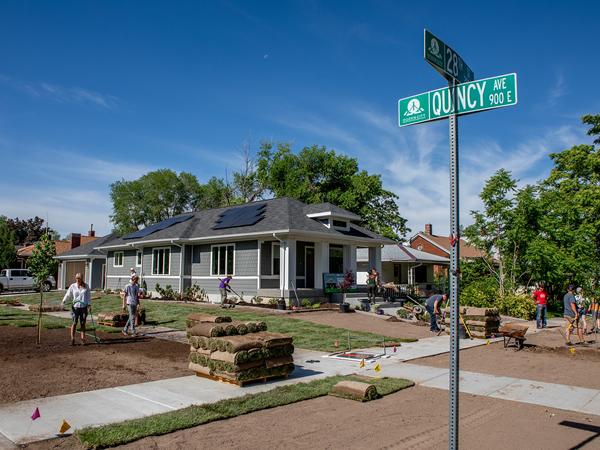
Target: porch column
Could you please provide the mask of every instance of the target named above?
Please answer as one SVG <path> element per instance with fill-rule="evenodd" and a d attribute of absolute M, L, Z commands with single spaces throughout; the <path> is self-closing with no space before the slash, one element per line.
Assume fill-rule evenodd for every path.
<path fill-rule="evenodd" d="M 323 273 L 329 272 L 329 244 L 325 242 L 315 242 L 315 285 L 314 283 L 316 289 L 323 289 Z"/>
<path fill-rule="evenodd" d="M 287 239 L 280 244 L 280 289 L 283 293 L 284 298 L 289 298 L 291 289 L 293 289 L 292 282 L 295 287 L 296 265 L 296 240 L 292 239 Z"/>
<path fill-rule="evenodd" d="M 94 260 L 93 258 L 88 261 L 90 262 L 85 264 L 89 264 L 89 268 L 88 285 L 90 289 L 90 290 L 94 288 L 92 287 L 93 273 L 93 264 Z"/>
<path fill-rule="evenodd" d="M 344 271 L 351 270 L 356 278 L 357 265 L 357 261 L 356 254 L 357 250 L 356 245 L 344 245 Z"/>
<path fill-rule="evenodd" d="M 369 270 L 373 267 L 375 267 L 377 271 L 381 274 L 382 270 L 381 251 L 381 246 L 375 247 L 369 247 L 368 254 L 369 265 L 368 270 Z"/>

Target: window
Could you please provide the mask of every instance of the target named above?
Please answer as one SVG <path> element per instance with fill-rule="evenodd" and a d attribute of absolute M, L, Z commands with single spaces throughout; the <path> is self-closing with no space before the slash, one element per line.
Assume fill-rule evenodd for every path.
<path fill-rule="evenodd" d="M 329 227 L 330 226 L 329 221 L 329 219 L 327 218 L 321 218 L 316 220 L 318 220 L 318 221 L 327 227 Z"/>
<path fill-rule="evenodd" d="M 115 252 L 114 254 L 113 267 L 123 267 L 123 262 L 124 256 L 123 252 Z"/>
<path fill-rule="evenodd" d="M 198 245 L 194 245 L 192 248 L 192 263 L 197 264 L 201 262 L 201 247 Z"/>
<path fill-rule="evenodd" d="M 280 275 L 280 244 L 278 243 L 272 243 L 271 260 L 271 274 L 274 275 Z"/>
<path fill-rule="evenodd" d="M 212 254 L 211 275 L 223 275 L 234 274 L 234 258 L 235 246 L 231 244 L 227 245 L 216 245 L 211 247 L 211 252 Z"/>
<path fill-rule="evenodd" d="M 329 273 L 343 273 L 343 245 L 334 245 L 330 244 L 329 249 Z"/>
<path fill-rule="evenodd" d="M 152 268 L 152 275 L 168 275 L 170 272 L 170 248 L 160 248 L 156 249 L 153 249 Z"/>
<path fill-rule="evenodd" d="M 141 267 L 142 265 L 143 254 L 142 251 L 137 251 L 136 254 L 136 265 L 137 267 Z"/>
<path fill-rule="evenodd" d="M 348 228 L 348 223 L 345 221 L 337 220 L 333 220 L 333 226 L 337 228 L 344 228 L 344 229 Z"/>

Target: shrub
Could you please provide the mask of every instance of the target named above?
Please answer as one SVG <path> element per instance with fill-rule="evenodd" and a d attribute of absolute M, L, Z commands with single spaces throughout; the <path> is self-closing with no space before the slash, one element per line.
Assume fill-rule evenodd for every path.
<path fill-rule="evenodd" d="M 205 290 L 196 284 L 195 284 L 190 287 L 186 288 L 185 293 L 185 299 L 189 301 L 201 301 L 208 302 L 209 300 L 208 296 Z"/>
<path fill-rule="evenodd" d="M 303 299 L 301 302 L 301 306 L 305 308 L 310 308 L 312 304 L 312 302 L 308 299 Z"/>
<path fill-rule="evenodd" d="M 485 307 L 489 307 L 496 306 L 497 290 L 495 280 L 488 278 L 482 278 L 471 283 L 462 289 L 460 293 L 460 303 L 462 306 Z"/>
<path fill-rule="evenodd" d="M 498 308 L 501 314 L 524 319 L 529 320 L 535 316 L 536 310 L 535 304 L 529 296 L 521 294 L 522 295 L 507 295 L 502 299 L 498 299 L 494 306 Z"/>
<path fill-rule="evenodd" d="M 316 303 L 311 306 L 314 309 L 318 309 L 322 306 L 321 305 L 320 303 Z"/>
<path fill-rule="evenodd" d="M 177 294 L 176 293 L 173 289 L 171 285 L 167 285 L 163 288 L 157 283 L 155 287 L 156 292 L 158 293 L 162 300 L 163 299 L 172 299 L 176 298 Z"/>
<path fill-rule="evenodd" d="M 406 310 L 401 308 L 397 310 L 397 313 L 396 313 L 399 318 L 405 319 L 409 319 L 410 313 Z"/>
<path fill-rule="evenodd" d="M 270 298 L 268 302 L 271 305 L 276 305 L 278 301 L 278 299 L 274 298 Z"/>

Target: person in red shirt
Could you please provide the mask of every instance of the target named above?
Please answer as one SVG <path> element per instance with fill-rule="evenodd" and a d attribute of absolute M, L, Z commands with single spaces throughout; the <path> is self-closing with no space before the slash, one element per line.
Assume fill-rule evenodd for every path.
<path fill-rule="evenodd" d="M 538 289 L 533 293 L 533 297 L 535 301 L 536 305 L 536 321 L 538 329 L 546 328 L 547 324 L 546 318 L 548 294 L 545 290 L 544 284 L 540 282 Z"/>

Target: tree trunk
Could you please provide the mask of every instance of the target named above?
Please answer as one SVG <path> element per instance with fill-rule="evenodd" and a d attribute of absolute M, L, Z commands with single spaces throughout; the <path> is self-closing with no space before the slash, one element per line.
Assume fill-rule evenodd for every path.
<path fill-rule="evenodd" d="M 42 317 L 43 297 L 43 289 L 41 285 L 40 288 L 40 302 L 38 316 L 38 325 L 37 323 L 38 328 L 37 345 L 41 345 L 41 337 Z"/>

